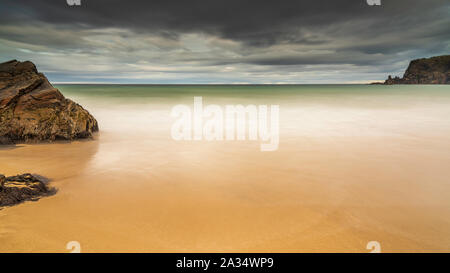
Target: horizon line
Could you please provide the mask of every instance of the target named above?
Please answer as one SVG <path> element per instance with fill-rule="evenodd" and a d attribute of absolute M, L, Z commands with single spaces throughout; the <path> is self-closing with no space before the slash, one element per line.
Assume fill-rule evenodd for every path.
<path fill-rule="evenodd" d="M 274 85 L 369 85 L 372 83 L 384 83 L 384 81 L 376 81 L 372 82 L 350 83 L 122 83 L 100 82 L 54 82 L 51 84 L 60 85 L 206 85 L 204 86 L 211 85 L 246 85 L 250 86 L 255 85 L 265 85 L 269 86 Z"/>

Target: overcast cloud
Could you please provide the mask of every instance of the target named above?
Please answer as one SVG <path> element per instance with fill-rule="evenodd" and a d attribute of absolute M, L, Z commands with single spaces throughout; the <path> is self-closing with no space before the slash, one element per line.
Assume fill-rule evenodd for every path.
<path fill-rule="evenodd" d="M 81 7 L 69 7 L 64 0 L 0 0 L 0 62 L 12 59 L 33 61 L 53 82 L 172 83 L 336 83 L 367 82 L 384 79 L 388 74 L 401 75 L 411 59 L 437 55 L 450 54 L 450 0 L 382 0 L 382 6 L 368 6 L 365 0 L 312 0 L 308 1 L 220 0 L 174 0 L 156 1 L 83 0 Z"/>

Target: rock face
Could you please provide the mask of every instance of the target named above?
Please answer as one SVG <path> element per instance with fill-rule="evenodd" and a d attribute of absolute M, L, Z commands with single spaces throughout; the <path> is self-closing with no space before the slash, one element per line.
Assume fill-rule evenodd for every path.
<path fill-rule="evenodd" d="M 397 77 L 393 78 L 389 75 L 388 79 L 383 83 L 388 85 L 397 84 L 450 84 L 450 55 L 444 55 L 430 58 L 426 58 L 414 60 L 410 62 L 409 66 L 404 74 L 403 78 Z"/>
<path fill-rule="evenodd" d="M 4 206 L 10 206 L 15 205 L 28 200 L 37 201 L 41 197 L 51 195 L 57 191 L 53 188 L 47 187 L 46 183 L 46 179 L 37 175 L 27 174 L 18 175 L 16 176 L 6 177 L 0 173 L 0 209 Z"/>
<path fill-rule="evenodd" d="M 58 89 L 54 88 L 43 74 L 38 72 L 34 64 L 28 61 L 24 62 L 19 62 L 14 60 L 0 64 L 0 144 L 10 144 L 24 142 L 32 142 L 62 140 L 72 140 L 80 138 L 90 138 L 94 132 L 98 131 L 98 125 L 96 119 L 86 110 L 79 105 L 63 96 Z"/>

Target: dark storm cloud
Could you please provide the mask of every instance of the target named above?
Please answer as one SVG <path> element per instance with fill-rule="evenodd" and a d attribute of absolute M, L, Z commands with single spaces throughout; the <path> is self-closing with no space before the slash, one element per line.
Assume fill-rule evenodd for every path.
<path fill-rule="evenodd" d="M 78 54 L 110 54 L 115 55 L 106 61 L 102 55 L 102 61 L 111 63 L 132 62 L 148 58 L 149 61 L 159 61 L 174 65 L 187 63 L 191 65 L 216 66 L 236 65 L 275 66 L 316 65 L 386 66 L 386 71 L 398 70 L 406 59 L 448 53 L 450 37 L 450 2 L 446 0 L 381 0 L 383 6 L 368 6 L 365 0 L 293 0 L 289 1 L 241 0 L 168 0 L 130 1 L 108 0 L 81 0 L 82 7 L 69 7 L 64 0 L 27 1 L 23 0 L 2 0 L 0 11 L 0 37 L 9 49 L 27 44 L 23 51 L 62 53 L 70 49 Z M 199 35 L 186 42 L 186 36 L 193 33 Z M 153 44 L 154 50 L 145 48 L 147 44 Z M 200 46 L 207 47 L 196 50 Z"/>
<path fill-rule="evenodd" d="M 422 24 L 448 14 L 449 1 L 445 0 L 384 0 L 381 7 L 368 6 L 365 0 L 312 0 L 308 1 L 292 0 L 286 1 L 246 0 L 176 0 L 129 1 L 117 0 L 82 0 L 82 7 L 68 7 L 65 0 L 45 0 L 37 1 L 15 0 L 6 0 L 0 21 L 5 23 L 30 17 L 44 22 L 67 25 L 79 24 L 79 27 L 122 27 L 145 32 L 156 32 L 167 35 L 176 35 L 183 32 L 204 32 L 217 34 L 223 37 L 243 41 L 253 45 L 268 45 L 283 41 L 287 41 L 303 43 L 314 42 L 300 36 L 297 30 L 310 28 L 314 30 L 343 23 L 349 23 L 348 27 L 339 31 L 347 34 L 353 30 L 364 31 L 358 28 L 357 23 L 368 22 L 366 32 L 370 35 L 390 32 L 411 31 Z"/>

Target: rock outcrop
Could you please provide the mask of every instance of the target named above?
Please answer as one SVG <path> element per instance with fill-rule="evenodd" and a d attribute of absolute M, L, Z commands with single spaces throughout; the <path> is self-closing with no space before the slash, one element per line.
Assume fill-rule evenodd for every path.
<path fill-rule="evenodd" d="M 46 184 L 48 180 L 44 178 L 37 175 L 28 174 L 24 174 L 15 176 L 6 177 L 0 173 L 0 209 L 5 206 L 10 206 L 15 205 L 28 200 L 33 201 L 37 201 L 40 197 L 47 196 L 54 194 L 57 191 L 53 188 L 49 188 Z"/>
<path fill-rule="evenodd" d="M 62 140 L 72 140 L 80 138 L 90 138 L 94 132 L 98 131 L 98 125 L 96 119 L 86 110 L 76 103 L 64 97 L 58 89 L 54 88 L 43 74 L 38 72 L 34 64 L 28 61 L 22 62 L 14 60 L 0 64 L 0 144 L 11 144 L 23 142 L 32 142 Z"/>
<path fill-rule="evenodd" d="M 383 83 L 387 85 L 398 84 L 450 84 L 450 55 L 444 55 L 430 58 L 426 58 L 414 60 L 410 62 L 409 66 L 404 74 L 403 78 L 395 77 L 393 78 L 389 75 L 388 79 Z"/>

